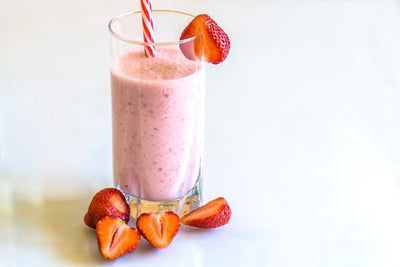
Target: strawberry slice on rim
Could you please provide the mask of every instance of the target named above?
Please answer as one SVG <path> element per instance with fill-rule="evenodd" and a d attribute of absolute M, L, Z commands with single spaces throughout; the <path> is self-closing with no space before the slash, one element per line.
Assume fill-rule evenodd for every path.
<path fill-rule="evenodd" d="M 138 217 L 136 222 L 136 226 L 141 235 L 151 244 L 155 247 L 160 248 L 166 248 L 171 242 L 177 233 L 180 227 L 180 219 L 178 215 L 172 212 L 163 212 L 159 213 L 143 213 Z"/>
<path fill-rule="evenodd" d="M 184 30 L 181 35 L 180 40 L 182 40 L 195 37 L 193 45 L 191 41 L 180 45 L 181 50 L 188 59 L 194 60 L 198 59 L 215 64 L 219 64 L 225 60 L 230 50 L 230 40 L 228 36 L 217 23 L 206 14 L 203 14 L 196 16 Z"/>

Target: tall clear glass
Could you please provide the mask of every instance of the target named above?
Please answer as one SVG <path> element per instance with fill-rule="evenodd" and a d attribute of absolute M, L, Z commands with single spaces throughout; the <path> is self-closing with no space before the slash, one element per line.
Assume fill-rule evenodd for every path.
<path fill-rule="evenodd" d="M 143 42 L 142 17 L 141 11 L 130 11 L 118 15 L 110 21 L 109 28 L 111 35 L 111 78 L 113 145 L 113 171 L 114 185 L 124 193 L 130 203 L 132 216 L 136 217 L 145 212 L 154 212 L 170 210 L 182 215 L 199 206 L 201 202 L 201 174 L 204 140 L 204 108 L 205 86 L 205 68 L 203 62 L 188 59 L 184 56 L 190 54 L 193 47 L 194 38 L 180 40 L 181 33 L 193 18 L 190 14 L 169 10 L 153 10 L 155 58 L 145 57 L 144 47 L 152 44 Z"/>

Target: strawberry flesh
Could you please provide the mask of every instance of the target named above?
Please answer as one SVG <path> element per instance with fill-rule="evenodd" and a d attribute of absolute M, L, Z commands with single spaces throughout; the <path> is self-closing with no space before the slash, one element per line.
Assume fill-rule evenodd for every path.
<path fill-rule="evenodd" d="M 138 217 L 136 222 L 136 226 L 138 230 L 146 240 L 155 247 L 160 248 L 164 248 L 168 246 L 171 242 L 177 233 L 180 227 L 180 220 L 179 216 L 172 212 L 162 212 L 160 213 L 143 213 Z"/>
<path fill-rule="evenodd" d="M 92 228 L 96 228 L 97 222 L 102 218 L 106 216 L 110 216 L 119 218 L 123 220 L 127 223 L 129 222 L 130 214 L 130 208 L 126 201 L 124 196 L 118 189 L 114 188 L 106 188 L 96 193 L 92 200 L 90 204 L 87 212 L 84 217 L 84 221 L 86 225 Z"/>
<path fill-rule="evenodd" d="M 231 215 L 231 211 L 230 207 L 225 199 L 221 197 L 216 199 L 209 202 L 205 205 L 193 211 L 186 215 L 182 219 L 182 224 L 183 224 L 200 228 L 214 228 L 222 226 L 228 223 L 230 219 Z"/>
<path fill-rule="evenodd" d="M 98 221 L 96 226 L 96 230 L 98 242 L 99 249 L 104 258 L 109 259 L 114 259 L 119 257 L 135 249 L 139 245 L 140 241 L 140 234 L 133 228 L 126 225 L 124 221 L 118 218 L 107 216 Z"/>
<path fill-rule="evenodd" d="M 193 41 L 189 41 L 180 45 L 181 50 L 186 57 L 192 60 L 203 60 L 214 64 L 218 64 L 225 60 L 230 50 L 230 40 L 228 36 L 217 23 L 206 14 L 202 14 L 197 16 L 196 16 L 184 30 L 181 35 L 180 40 L 184 40 L 195 37 L 194 41 Z M 190 44 L 194 42 L 194 44 Z"/>

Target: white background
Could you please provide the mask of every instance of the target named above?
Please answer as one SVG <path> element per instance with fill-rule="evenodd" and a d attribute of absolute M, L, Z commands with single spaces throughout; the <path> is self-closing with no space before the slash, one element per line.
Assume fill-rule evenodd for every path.
<path fill-rule="evenodd" d="M 42 0 L 1 0 L 0 8 L 0 266 L 300 266 L 370 266 L 383 267 L 400 266 L 400 1 L 336 0 L 305 1 L 153 0 L 154 8 L 173 8 L 196 14 L 209 13 L 231 36 L 232 48 L 228 59 L 219 66 L 209 66 L 207 81 L 206 156 L 204 184 L 204 194 L 206 201 L 222 195 L 227 198 L 233 210 L 232 219 L 226 227 L 209 231 L 199 231 L 183 228 L 169 248 L 162 250 L 153 249 L 144 241 L 136 251 L 112 262 L 103 260 L 97 250 L 95 233 L 83 225 L 82 219 L 92 195 L 102 188 L 112 185 L 109 69 L 109 35 L 106 28 L 109 19 L 118 12 L 139 8 L 139 1 L 106 0 L 66 1 Z"/>

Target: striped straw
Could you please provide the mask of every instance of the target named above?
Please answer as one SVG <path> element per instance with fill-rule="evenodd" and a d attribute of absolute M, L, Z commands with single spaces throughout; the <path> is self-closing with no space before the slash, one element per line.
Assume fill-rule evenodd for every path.
<path fill-rule="evenodd" d="M 144 42 L 154 44 L 154 29 L 152 15 L 152 9 L 151 0 L 141 0 L 142 16 L 143 32 Z M 145 55 L 148 57 L 154 57 L 155 55 L 155 49 L 154 45 L 146 45 L 144 49 L 145 51 Z"/>

